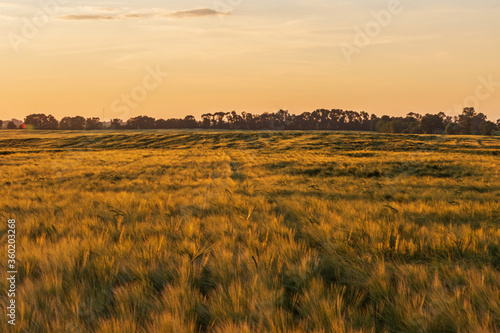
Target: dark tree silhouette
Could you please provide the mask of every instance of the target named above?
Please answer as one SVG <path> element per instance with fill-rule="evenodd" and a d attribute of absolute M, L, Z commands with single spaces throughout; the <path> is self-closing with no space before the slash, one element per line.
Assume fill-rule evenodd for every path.
<path fill-rule="evenodd" d="M 65 117 L 61 120 L 60 125 L 60 129 L 63 130 L 83 130 L 85 127 L 86 123 L 86 119 L 84 117 L 78 116 L 74 116 L 76 117 Z"/>
<path fill-rule="evenodd" d="M 422 115 L 417 113 L 411 112 L 407 114 L 407 118 L 412 118 L 416 120 L 417 121 L 421 121 L 423 117 Z"/>
<path fill-rule="evenodd" d="M 472 120 L 472 125 L 471 134 L 477 135 L 482 134 L 483 124 L 487 122 L 487 117 L 482 113 L 477 113 Z"/>
<path fill-rule="evenodd" d="M 462 114 L 452 118 L 443 113 L 422 115 L 412 112 L 403 117 L 393 117 L 385 115 L 380 118 L 374 114 L 370 115 L 363 111 L 359 112 L 350 110 L 332 109 L 318 109 L 311 112 L 304 112 L 298 115 L 291 114 L 286 110 L 280 110 L 273 113 L 265 112 L 261 114 L 254 114 L 243 111 L 240 115 L 236 111 L 226 112 L 206 113 L 201 116 L 201 121 L 197 121 L 195 117 L 191 115 L 181 118 L 157 119 L 146 116 L 140 116 L 129 119 L 124 123 L 119 118 L 111 121 L 110 129 L 188 129 L 192 128 L 250 130 L 334 130 L 357 131 L 376 131 L 386 133 L 439 134 L 443 133 L 452 134 L 479 134 L 486 135 L 493 134 L 498 130 L 500 123 L 500 118 L 496 124 L 488 120 L 484 114 L 478 113 L 472 108 L 465 108 Z M 79 117 L 64 117 L 59 124 L 59 128 L 65 130 L 102 129 L 102 124 L 98 118 L 87 118 Z M 57 129 L 57 121 L 52 115 L 34 114 L 26 117 L 26 123 L 31 124 L 37 129 Z"/>
<path fill-rule="evenodd" d="M 7 125 L 7 129 L 18 129 L 18 128 L 14 122 L 10 121 Z"/>
<path fill-rule="evenodd" d="M 202 127 L 205 128 L 210 128 L 212 125 L 212 117 L 213 117 L 211 113 L 206 113 L 208 114 L 204 114 L 200 117 L 202 117 Z"/>
<path fill-rule="evenodd" d="M 195 117 L 191 115 L 189 115 L 185 117 L 183 121 L 183 127 L 186 128 L 198 128 L 198 122 L 197 122 Z"/>
<path fill-rule="evenodd" d="M 57 129 L 58 127 L 58 123 L 56 119 L 51 115 L 47 116 L 44 114 L 30 114 L 25 118 L 24 123 L 27 125 L 31 125 L 36 129 Z"/>
<path fill-rule="evenodd" d="M 381 119 L 377 120 L 375 127 L 378 132 L 391 133 L 405 133 L 420 134 L 424 133 L 420 123 L 415 115 L 416 114 L 408 114 L 405 118 L 401 117 L 395 117 L 383 116 Z"/>
<path fill-rule="evenodd" d="M 132 118 L 128 120 L 125 126 L 128 129 L 154 129 L 155 127 L 155 118 L 150 117 L 146 116 L 137 116 L 139 117 Z"/>
<path fill-rule="evenodd" d="M 57 130 L 59 126 L 59 124 L 57 120 L 52 115 L 48 115 L 45 122 L 42 126 L 43 129 L 50 130 Z"/>
<path fill-rule="evenodd" d="M 88 130 L 98 130 L 102 129 L 102 122 L 100 122 L 100 118 L 96 117 L 92 117 L 94 118 L 87 118 L 85 124 L 85 129 Z"/>
<path fill-rule="evenodd" d="M 427 114 L 421 118 L 421 127 L 424 133 L 429 134 L 438 134 L 443 132 L 445 128 L 444 122 L 442 117 L 439 115 Z"/>
<path fill-rule="evenodd" d="M 494 135 L 495 131 L 496 131 L 497 127 L 494 122 L 488 121 L 484 121 L 480 124 L 479 133 L 479 134 L 484 135 Z"/>
<path fill-rule="evenodd" d="M 61 130 L 71 130 L 71 117 L 63 117 L 60 122 L 60 126 L 59 124 Z"/>
<path fill-rule="evenodd" d="M 472 130 L 473 120 L 476 115 L 476 111 L 473 107 L 469 107 L 464 109 L 462 114 L 460 115 L 459 116 L 458 122 L 460 126 L 461 130 L 461 134 L 472 134 Z"/>
<path fill-rule="evenodd" d="M 456 135 L 460 134 L 461 130 L 460 125 L 457 123 L 453 122 L 448 124 L 447 125 L 445 129 L 445 133 L 448 135 Z"/>
<path fill-rule="evenodd" d="M 120 129 L 122 126 L 122 121 L 123 120 L 115 118 L 117 119 L 112 119 L 110 126 L 110 129 Z"/>

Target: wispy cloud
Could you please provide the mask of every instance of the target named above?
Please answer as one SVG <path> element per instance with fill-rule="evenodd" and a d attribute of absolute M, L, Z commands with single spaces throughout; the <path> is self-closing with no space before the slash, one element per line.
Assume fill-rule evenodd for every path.
<path fill-rule="evenodd" d="M 207 8 L 202 8 L 193 10 L 170 12 L 160 12 L 156 11 L 152 12 L 145 12 L 133 13 L 133 12 L 121 14 L 113 15 L 88 14 L 82 15 L 69 15 L 59 16 L 58 19 L 69 20 L 117 20 L 134 19 L 157 18 L 189 18 L 206 17 L 220 15 L 230 15 L 230 12 L 223 12 L 217 11 L 213 9 Z"/>
<path fill-rule="evenodd" d="M 81 12 L 115 12 L 119 10 L 117 8 L 105 7 L 87 6 L 77 6 L 76 9 L 77 10 Z M 73 8 L 71 7 L 64 7 L 67 8 Z"/>
<path fill-rule="evenodd" d="M 184 17 L 201 17 L 219 15 L 228 15 L 231 13 L 229 12 L 220 12 L 213 9 L 208 8 L 205 8 L 201 9 L 197 9 L 186 11 L 180 11 L 168 14 L 167 13 L 166 16 L 171 17 L 186 18 Z"/>
<path fill-rule="evenodd" d="M 112 20 L 117 18 L 113 16 L 97 15 L 64 15 L 66 16 L 62 16 L 58 17 L 61 19 L 68 20 Z"/>
<path fill-rule="evenodd" d="M 154 17 L 155 15 L 147 13 L 131 13 L 129 14 L 123 14 L 119 15 L 118 19 L 140 19 L 145 18 Z"/>

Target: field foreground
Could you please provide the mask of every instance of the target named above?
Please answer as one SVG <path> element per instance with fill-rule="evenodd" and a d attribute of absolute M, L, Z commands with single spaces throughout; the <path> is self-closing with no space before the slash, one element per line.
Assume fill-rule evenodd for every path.
<path fill-rule="evenodd" d="M 205 132 L 201 131 L 67 132 L 0 131 L 0 215 L 3 221 L 16 218 L 18 271 L 16 332 L 305 332 L 500 332 L 500 137 L 458 137 L 317 132 Z M 12 331 L 6 321 L 7 279 L 0 279 L 1 317 L 0 332 Z M 1 248 L 7 249 L 6 222 L 0 224 Z M 0 268 L 6 272 L 7 255 L 3 249 Z"/>

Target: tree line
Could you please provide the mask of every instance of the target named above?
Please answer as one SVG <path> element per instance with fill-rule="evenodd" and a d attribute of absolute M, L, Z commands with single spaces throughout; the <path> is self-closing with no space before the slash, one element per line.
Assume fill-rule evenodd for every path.
<path fill-rule="evenodd" d="M 53 115 L 37 114 L 30 114 L 24 120 L 23 126 L 39 130 L 98 130 L 111 129 L 115 130 L 124 129 L 223 129 L 246 130 L 334 130 L 375 131 L 385 133 L 432 134 L 453 134 L 492 135 L 500 129 L 500 118 L 495 122 L 489 121 L 483 113 L 477 113 L 475 109 L 470 107 L 464 109 L 462 114 L 454 117 L 448 116 L 441 112 L 437 114 L 424 114 L 410 113 L 403 117 L 394 117 L 385 115 L 381 117 L 364 112 L 348 111 L 337 109 L 321 109 L 296 115 L 292 114 L 285 110 L 280 110 L 274 113 L 255 114 L 244 112 L 239 114 L 234 111 L 229 112 L 204 113 L 199 120 L 190 115 L 183 118 L 157 119 L 146 116 L 140 116 L 131 118 L 124 122 L 120 119 L 112 119 L 109 125 L 105 126 L 103 122 L 98 117 L 86 118 L 79 116 L 62 118 L 59 122 Z M 12 122 L 6 127 L 10 129 L 18 127 Z"/>

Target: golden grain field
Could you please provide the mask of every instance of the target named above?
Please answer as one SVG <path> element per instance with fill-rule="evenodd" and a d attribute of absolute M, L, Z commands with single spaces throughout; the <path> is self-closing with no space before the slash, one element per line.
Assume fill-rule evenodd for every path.
<path fill-rule="evenodd" d="M 431 136 L 333 132 L 262 132 L 186 131 L 26 132 L 1 130 L 0 135 L 0 213 L 3 223 L 12 218 L 17 221 L 18 301 L 16 332 L 493 332 L 500 331 L 500 137 Z M 2 256 L 0 267 L 6 272 L 6 222 L 0 225 Z M 2 317 L 5 312 L 7 280 L 1 279 Z M 8 332 L 7 320 L 1 321 L 0 331 Z"/>

